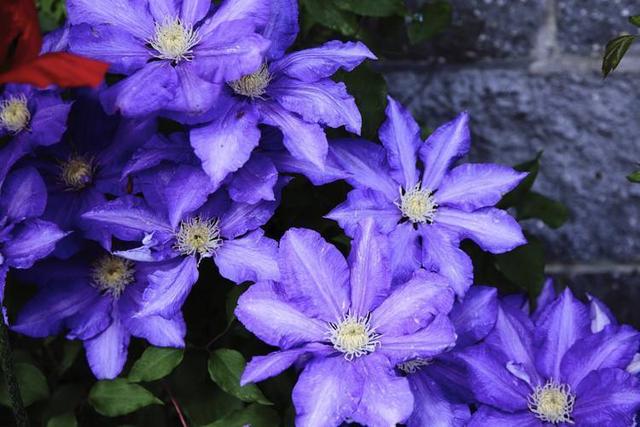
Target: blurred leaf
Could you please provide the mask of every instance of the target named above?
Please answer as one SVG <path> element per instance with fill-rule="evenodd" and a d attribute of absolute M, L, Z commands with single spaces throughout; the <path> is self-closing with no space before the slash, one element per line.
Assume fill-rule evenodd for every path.
<path fill-rule="evenodd" d="M 247 290 L 248 286 L 244 285 L 237 285 L 232 288 L 228 293 L 226 298 L 225 305 L 227 319 L 228 325 L 232 323 L 235 319 L 235 315 L 234 313 L 239 297 Z"/>
<path fill-rule="evenodd" d="M 75 409 L 86 396 L 86 391 L 85 387 L 79 384 L 63 384 L 53 391 L 51 398 L 47 401 L 47 406 L 43 413 L 43 419 L 50 419 L 68 413 L 73 413 Z"/>
<path fill-rule="evenodd" d="M 359 27 L 356 15 L 339 9 L 334 3 L 329 0 L 301 0 L 301 4 L 304 26 L 307 32 L 314 24 L 319 24 L 347 36 L 352 36 L 357 33 Z"/>
<path fill-rule="evenodd" d="M 362 136 L 369 139 L 375 139 L 378 129 L 385 118 L 384 112 L 387 102 L 387 89 L 386 82 L 382 74 L 374 70 L 367 64 L 363 64 L 358 67 L 349 73 L 342 71 L 336 73 L 336 80 L 344 82 L 346 84 L 348 91 L 354 98 L 358 108 L 362 116 Z"/>
<path fill-rule="evenodd" d="M 632 43 L 635 41 L 636 36 L 630 35 L 623 35 L 609 41 L 606 46 L 602 66 L 602 72 L 605 78 L 617 67 Z"/>
<path fill-rule="evenodd" d="M 499 203 L 498 208 L 505 209 L 515 206 L 521 202 L 532 187 L 539 171 L 541 155 L 544 153 L 541 151 L 537 153 L 535 158 L 515 166 L 514 169 L 521 172 L 530 172 L 520 183 L 517 187 L 505 195 Z"/>
<path fill-rule="evenodd" d="M 629 16 L 629 18 L 628 19 L 631 24 L 635 26 L 640 27 L 640 15 L 637 15 L 633 16 Z"/>
<path fill-rule="evenodd" d="M 535 218 L 542 220 L 548 226 L 555 229 L 563 225 L 569 219 L 569 213 L 567 208 L 561 203 L 535 192 L 530 192 L 517 207 L 518 219 L 521 220 Z"/>
<path fill-rule="evenodd" d="M 78 424 L 74 412 L 69 412 L 54 417 L 49 419 L 46 425 L 48 427 L 77 427 Z"/>
<path fill-rule="evenodd" d="M 133 382 L 148 382 L 157 380 L 163 378 L 168 375 L 179 365 L 183 358 L 183 350 L 174 348 L 163 348 L 150 346 L 146 348 L 142 355 L 133 365 L 129 374 L 128 379 Z"/>
<path fill-rule="evenodd" d="M 89 394 L 89 402 L 97 412 L 105 416 L 112 417 L 128 414 L 152 404 L 164 404 L 149 391 L 140 385 L 131 383 L 124 379 L 119 378 L 113 380 L 99 381 L 93 386 Z"/>
<path fill-rule="evenodd" d="M 245 408 L 234 412 L 226 416 L 225 417 L 205 426 L 206 427 L 241 427 L 245 426 L 258 427 L 270 427 L 279 425 L 280 421 L 278 415 L 273 409 L 255 404 L 252 404 Z"/>
<path fill-rule="evenodd" d="M 627 176 L 627 180 L 634 183 L 640 183 L 640 170 L 632 173 Z"/>
<path fill-rule="evenodd" d="M 57 370 L 59 375 L 63 374 L 72 366 L 80 352 L 82 348 L 81 341 L 77 340 L 71 341 L 65 341 L 63 345 L 62 359 L 59 364 Z"/>
<path fill-rule="evenodd" d="M 501 273 L 509 280 L 522 289 L 528 292 L 533 297 L 538 295 L 545 279 L 544 269 L 545 265 L 543 245 L 538 239 L 532 236 L 527 236 L 528 243 L 522 246 L 516 248 L 512 251 L 504 254 L 496 255 L 496 266 Z"/>
<path fill-rule="evenodd" d="M 66 8 L 64 0 L 37 0 L 38 16 L 41 28 L 43 32 L 48 32 L 57 29 L 62 23 L 66 15 Z"/>
<path fill-rule="evenodd" d="M 40 370 L 35 366 L 29 363 L 17 362 L 15 365 L 15 374 L 20 388 L 20 392 L 24 405 L 28 406 L 39 400 L 47 399 L 49 396 L 49 390 L 46 378 Z M 0 389 L 0 404 L 6 406 L 10 406 L 10 399 L 4 380 Z"/>
<path fill-rule="evenodd" d="M 211 354 L 208 364 L 208 368 L 211 379 L 221 388 L 226 392 L 246 402 L 256 402 L 265 405 L 270 405 L 271 403 L 263 394 L 255 384 L 250 384 L 240 387 L 240 378 L 246 364 L 244 357 L 238 351 L 230 349 L 219 349 Z"/>
<path fill-rule="evenodd" d="M 405 12 L 405 6 L 403 0 L 334 0 L 338 8 L 363 16 L 380 17 L 385 17 L 395 15 L 403 15 Z"/>
<path fill-rule="evenodd" d="M 436 1 L 429 3 L 422 7 L 420 11 L 411 15 L 409 24 L 407 29 L 409 40 L 412 44 L 420 43 L 433 37 L 444 30 L 450 25 L 452 18 L 452 8 L 448 1 Z"/>

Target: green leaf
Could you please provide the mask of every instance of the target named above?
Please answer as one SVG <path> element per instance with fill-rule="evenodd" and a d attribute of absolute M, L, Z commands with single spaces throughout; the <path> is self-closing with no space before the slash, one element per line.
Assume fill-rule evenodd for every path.
<path fill-rule="evenodd" d="M 558 228 L 564 224 L 569 218 L 569 211 L 562 203 L 535 192 L 530 192 L 517 207 L 518 219 L 521 220 L 535 218 L 542 220 L 545 224 L 554 229 Z"/>
<path fill-rule="evenodd" d="M 237 306 L 238 299 L 248 288 L 248 286 L 242 285 L 235 286 L 228 292 L 225 303 L 225 307 L 227 319 L 227 325 L 231 324 L 235 319 L 235 315 L 234 312 Z"/>
<path fill-rule="evenodd" d="M 334 3 L 329 0 L 301 0 L 304 26 L 308 29 L 315 24 L 319 24 L 323 26 L 338 32 L 346 36 L 354 36 L 357 32 L 359 27 L 356 15 L 339 9 Z"/>
<path fill-rule="evenodd" d="M 58 375 L 62 375 L 72 366 L 80 352 L 82 348 L 81 341 L 77 340 L 67 341 L 63 344 L 63 348 L 62 359 L 59 364 L 57 369 Z"/>
<path fill-rule="evenodd" d="M 605 78 L 617 67 L 630 46 L 634 41 L 637 36 L 629 35 L 623 35 L 609 41 L 606 46 L 602 66 L 602 72 Z"/>
<path fill-rule="evenodd" d="M 129 414 L 137 410 L 152 404 L 164 404 L 150 392 L 140 385 L 131 383 L 124 379 L 119 379 L 104 381 L 98 381 L 91 389 L 89 395 L 89 402 L 97 412 L 105 416 L 112 417 Z"/>
<path fill-rule="evenodd" d="M 528 243 L 504 254 L 496 255 L 496 267 L 511 282 L 522 289 L 528 292 L 531 297 L 538 296 L 545 279 L 544 269 L 545 265 L 543 244 L 536 238 L 531 236 L 527 236 Z"/>
<path fill-rule="evenodd" d="M 627 180 L 634 183 L 640 183 L 640 170 L 632 173 L 627 176 Z"/>
<path fill-rule="evenodd" d="M 74 412 L 69 412 L 53 417 L 48 420 L 46 426 L 49 427 L 77 427 L 77 421 Z"/>
<path fill-rule="evenodd" d="M 41 27 L 41 29 L 45 32 L 51 31 L 58 28 L 62 23 L 66 15 L 65 0 L 37 0 L 38 13 L 39 12 L 38 16 Z"/>
<path fill-rule="evenodd" d="M 131 382 L 148 382 L 157 380 L 163 378 L 171 373 L 181 362 L 183 358 L 183 350 L 174 348 L 148 347 L 134 364 L 131 369 L 128 378 Z"/>
<path fill-rule="evenodd" d="M 337 7 L 343 10 L 355 13 L 356 15 L 375 17 L 384 17 L 396 15 L 403 15 L 406 10 L 403 0 L 338 0 L 335 2 Z"/>
<path fill-rule="evenodd" d="M 270 427 L 280 425 L 280 421 L 278 415 L 273 409 L 255 404 L 253 404 L 241 410 L 236 411 L 212 423 L 205 426 L 206 427 L 241 427 L 245 426 L 258 427 Z"/>
<path fill-rule="evenodd" d="M 270 405 L 271 403 L 263 394 L 255 384 L 250 384 L 240 387 L 240 378 L 246 364 L 244 357 L 237 351 L 230 349 L 219 349 L 211 354 L 208 364 L 208 368 L 211 379 L 221 388 L 226 392 L 245 402 L 256 402 L 265 405 Z"/>
<path fill-rule="evenodd" d="M 429 39 L 440 33 L 450 25 L 452 18 L 452 8 L 448 1 L 436 1 L 426 5 L 418 12 L 411 15 L 409 24 L 407 30 L 410 43 L 415 44 L 420 43 Z"/>
<path fill-rule="evenodd" d="M 29 406 L 35 402 L 49 398 L 49 390 L 46 378 L 38 368 L 30 363 L 19 362 L 15 364 L 15 373 L 19 386 L 22 399 L 25 406 Z M 6 406 L 10 406 L 10 398 L 6 386 L 3 380 L 0 390 L 0 404 Z"/>
<path fill-rule="evenodd" d="M 70 383 L 72 384 L 63 384 L 53 391 L 51 397 L 47 402 L 47 406 L 43 413 L 43 419 L 50 419 L 68 413 L 74 413 L 76 408 L 86 397 L 86 390 L 84 386 L 80 384 Z"/>
<path fill-rule="evenodd" d="M 633 16 L 629 16 L 629 18 L 628 19 L 631 24 L 635 26 L 640 27 L 640 15 L 637 15 Z"/>
<path fill-rule="evenodd" d="M 520 183 L 517 187 L 505 195 L 499 203 L 497 207 L 505 209 L 515 206 L 522 202 L 531 189 L 539 171 L 540 165 L 540 160 L 543 153 L 541 150 L 533 159 L 514 166 L 514 169 L 521 172 L 528 172 L 528 174 Z"/>

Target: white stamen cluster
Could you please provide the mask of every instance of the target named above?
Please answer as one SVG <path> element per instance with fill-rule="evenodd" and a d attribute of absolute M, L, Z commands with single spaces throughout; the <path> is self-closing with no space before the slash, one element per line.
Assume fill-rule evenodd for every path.
<path fill-rule="evenodd" d="M 406 192 L 400 189 L 400 199 L 394 204 L 401 210 L 403 217 L 407 218 L 413 223 L 432 223 L 438 206 L 434 199 L 430 190 L 421 188 L 421 184 L 418 184 Z"/>
<path fill-rule="evenodd" d="M 193 59 L 193 49 L 201 40 L 197 31 L 191 25 L 185 24 L 179 17 L 165 19 L 162 23 L 155 22 L 155 35 L 147 41 L 156 52 L 155 57 L 172 61 L 176 63 L 186 59 L 188 61 Z"/>
<path fill-rule="evenodd" d="M 92 182 L 95 169 L 93 159 L 82 156 L 73 156 L 60 164 L 60 179 L 67 188 L 67 189 L 76 191 L 84 188 Z"/>
<path fill-rule="evenodd" d="M 181 222 L 178 230 L 175 236 L 176 240 L 175 249 L 183 255 L 197 255 L 200 259 L 204 258 L 211 257 L 222 244 L 222 239 L 220 233 L 219 221 L 217 218 L 213 219 L 205 219 L 198 216 Z"/>
<path fill-rule="evenodd" d="M 135 275 L 134 263 L 126 259 L 110 255 L 106 255 L 94 263 L 91 276 L 93 285 L 102 292 L 110 295 L 115 298 L 119 298 L 124 291 L 126 287 L 134 281 Z"/>
<path fill-rule="evenodd" d="M 12 96 L 7 99 L 0 101 L 0 126 L 15 134 L 27 128 L 31 119 L 31 114 L 28 107 L 26 95 L 22 95 L 16 96 Z"/>
<path fill-rule="evenodd" d="M 370 325 L 370 314 L 358 317 L 348 313 L 337 323 L 329 322 L 329 328 L 327 336 L 335 349 L 343 353 L 346 360 L 351 361 L 355 357 L 359 357 L 373 352 L 381 344 L 379 338 L 382 336 L 376 332 Z"/>
<path fill-rule="evenodd" d="M 268 65 L 264 63 L 258 70 L 237 80 L 230 82 L 229 85 L 236 94 L 248 97 L 252 99 L 259 98 L 260 100 L 265 93 L 265 91 L 271 80 Z"/>
<path fill-rule="evenodd" d="M 431 364 L 431 359 L 427 359 L 417 358 L 418 359 L 411 360 L 398 364 L 397 367 L 399 370 L 407 374 L 413 374 L 417 372 L 422 369 L 422 368 Z"/>
<path fill-rule="evenodd" d="M 569 385 L 559 383 L 552 379 L 546 382 L 543 386 L 537 385 L 533 393 L 528 396 L 528 408 L 533 413 L 542 421 L 554 424 L 565 423 L 573 424 L 574 422 L 571 418 L 575 402 L 575 394 L 573 394 Z"/>

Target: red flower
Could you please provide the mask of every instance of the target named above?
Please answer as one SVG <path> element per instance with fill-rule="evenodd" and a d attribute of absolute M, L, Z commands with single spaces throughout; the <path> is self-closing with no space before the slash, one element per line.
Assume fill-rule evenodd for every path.
<path fill-rule="evenodd" d="M 42 38 L 38 23 L 37 13 L 33 0 L 0 0 L 0 84 L 7 83 L 24 83 L 43 88 L 53 84 L 62 87 L 98 86 L 102 81 L 109 65 L 103 62 L 85 58 L 65 52 L 56 52 L 39 55 L 42 42 Z"/>

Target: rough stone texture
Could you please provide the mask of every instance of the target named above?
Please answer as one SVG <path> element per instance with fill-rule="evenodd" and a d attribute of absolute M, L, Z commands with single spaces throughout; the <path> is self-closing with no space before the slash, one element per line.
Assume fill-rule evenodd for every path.
<path fill-rule="evenodd" d="M 457 9 L 455 26 L 445 40 L 434 40 L 432 50 L 447 60 L 436 61 L 426 55 L 421 58 L 382 64 L 392 94 L 408 105 L 419 120 L 433 128 L 452 118 L 462 109 L 471 112 L 474 138 L 471 160 L 515 164 L 531 158 L 540 150 L 544 150 L 541 170 L 535 189 L 566 204 L 571 212 L 571 220 L 559 230 L 551 230 L 536 221 L 528 221 L 524 226 L 544 240 L 550 264 L 549 272 L 581 293 L 588 291 L 613 305 L 621 320 L 640 326 L 640 314 L 630 302 L 640 300 L 640 185 L 628 183 L 624 176 L 635 169 L 640 158 L 640 46 L 635 46 L 610 78 L 604 81 L 599 73 L 602 50 L 608 40 L 624 31 L 638 31 L 627 24 L 626 15 L 640 14 L 640 6 L 634 0 L 575 0 L 475 1 L 453 0 Z"/>

